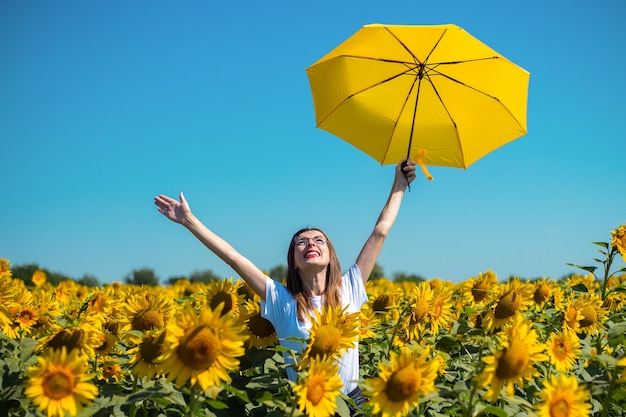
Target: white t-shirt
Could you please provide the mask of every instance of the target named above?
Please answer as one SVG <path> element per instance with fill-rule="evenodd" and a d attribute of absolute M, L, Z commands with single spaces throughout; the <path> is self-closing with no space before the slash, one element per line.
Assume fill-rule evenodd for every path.
<path fill-rule="evenodd" d="M 272 323 L 282 346 L 300 353 L 303 353 L 303 342 L 296 340 L 286 340 L 293 337 L 306 341 L 309 337 L 312 324 L 307 319 L 304 323 L 297 319 L 297 305 L 296 301 L 286 287 L 268 277 L 266 281 L 266 300 L 261 302 L 261 315 Z M 363 304 L 367 303 L 367 296 L 361 273 L 356 263 L 342 277 L 342 286 L 340 294 L 342 306 L 347 307 L 346 312 L 350 313 L 359 312 Z M 356 388 L 359 378 L 359 362 L 358 347 L 355 342 L 354 347 L 345 352 L 339 363 L 340 369 L 340 377 L 344 384 L 341 390 L 347 394 Z M 322 296 L 311 297 L 311 301 L 315 309 L 320 309 Z M 288 376 L 292 381 L 296 381 L 296 373 L 293 367 L 288 367 Z M 285 360 L 289 363 L 294 363 L 289 354 L 285 354 Z"/>

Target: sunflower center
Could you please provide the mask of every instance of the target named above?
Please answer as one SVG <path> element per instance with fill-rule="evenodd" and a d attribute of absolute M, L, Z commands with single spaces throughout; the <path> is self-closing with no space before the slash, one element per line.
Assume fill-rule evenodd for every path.
<path fill-rule="evenodd" d="M 389 379 L 386 385 L 385 391 L 389 399 L 394 402 L 402 402 L 406 401 L 417 392 L 421 384 L 421 373 L 417 371 L 416 366 L 408 366 L 394 372 Z"/>
<path fill-rule="evenodd" d="M 550 405 L 550 417 L 567 417 L 571 416 L 569 403 L 565 399 L 561 398 L 552 402 Z"/>
<path fill-rule="evenodd" d="M 499 359 L 497 368 L 495 374 L 501 380 L 510 380 L 519 377 L 528 364 L 530 360 L 527 348 L 524 343 L 517 342 L 512 344 L 510 347 L 505 349 L 503 354 Z"/>
<path fill-rule="evenodd" d="M 486 281 L 481 281 L 474 286 L 471 291 L 473 297 L 475 302 L 480 302 L 487 296 L 489 289 L 489 285 Z"/>
<path fill-rule="evenodd" d="M 519 309 L 521 305 L 521 297 L 515 291 L 511 291 L 503 296 L 502 296 L 495 309 L 494 314 L 497 319 L 505 319 L 511 317 L 516 314 Z"/>
<path fill-rule="evenodd" d="M 374 301 L 372 305 L 372 307 L 373 311 L 380 312 L 385 312 L 391 301 L 390 296 L 386 295 L 379 295 Z"/>
<path fill-rule="evenodd" d="M 64 372 L 63 370 L 59 370 L 50 374 L 44 378 L 42 385 L 43 390 L 47 397 L 55 400 L 59 400 L 72 395 L 75 384 L 74 377 L 71 373 Z"/>
<path fill-rule="evenodd" d="M 560 361 L 563 361 L 567 356 L 567 348 L 564 342 L 557 342 L 555 345 L 554 350 L 553 348 L 554 357 Z"/>
<path fill-rule="evenodd" d="M 306 384 L 307 388 L 307 399 L 314 405 L 318 405 L 323 398 L 326 391 L 325 386 L 325 382 L 322 376 L 318 375 L 312 375 L 308 380 Z"/>
<path fill-rule="evenodd" d="M 576 322 L 577 314 L 577 310 L 573 307 L 568 307 L 565 313 L 565 320 L 570 326 L 571 328 Z"/>
<path fill-rule="evenodd" d="M 332 356 L 338 348 L 341 337 L 341 331 L 332 325 L 322 325 L 317 329 L 311 350 L 312 357 L 321 356 Z"/>
<path fill-rule="evenodd" d="M 429 308 L 429 306 L 428 301 L 421 297 L 417 299 L 413 308 L 414 321 L 418 323 L 422 322 L 422 321 L 426 316 L 428 312 Z"/>
<path fill-rule="evenodd" d="M 550 293 L 550 290 L 548 286 L 544 283 L 542 285 L 537 288 L 534 294 L 533 298 L 536 304 L 540 304 L 544 303 L 547 299 Z"/>
<path fill-rule="evenodd" d="M 133 319 L 131 324 L 133 330 L 145 331 L 163 327 L 164 323 L 163 314 L 156 310 L 148 308 L 141 311 L 135 315 Z"/>
<path fill-rule="evenodd" d="M 86 336 L 85 332 L 81 329 L 63 329 L 52 338 L 48 343 L 48 347 L 50 347 L 53 349 L 60 349 L 65 346 L 68 352 L 83 346 Z"/>
<path fill-rule="evenodd" d="M 221 315 L 223 315 L 228 312 L 233 308 L 233 302 L 232 297 L 230 293 L 222 292 L 218 292 L 211 298 L 210 305 L 211 309 L 214 310 L 218 307 L 220 303 L 224 303 Z"/>
<path fill-rule="evenodd" d="M 163 344 L 165 337 L 165 332 L 163 332 L 157 336 L 152 336 L 144 338 L 139 348 L 140 354 L 141 352 L 141 357 L 146 363 L 153 364 L 159 356 L 163 354 L 165 349 Z"/>
<path fill-rule="evenodd" d="M 212 330 L 205 326 L 201 326 L 194 329 L 182 339 L 178 347 L 177 352 L 179 357 L 184 364 L 191 368 L 200 369 L 209 368 L 215 361 L 219 355 L 221 348 L 221 342 L 218 337 L 214 334 Z"/>
<path fill-rule="evenodd" d="M 583 309 L 581 312 L 583 316 L 583 319 L 579 322 L 581 327 L 585 327 L 590 326 L 594 324 L 598 321 L 597 313 L 595 309 L 594 308 L 590 306 Z"/>
<path fill-rule="evenodd" d="M 259 338 L 263 338 L 271 336 L 275 333 L 275 329 L 271 322 L 264 318 L 259 315 L 257 315 L 250 318 L 248 322 L 248 328 L 253 335 Z"/>

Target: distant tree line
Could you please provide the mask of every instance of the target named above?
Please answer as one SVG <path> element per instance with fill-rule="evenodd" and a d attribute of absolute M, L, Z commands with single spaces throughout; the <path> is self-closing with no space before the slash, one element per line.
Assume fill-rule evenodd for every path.
<path fill-rule="evenodd" d="M 60 273 L 50 271 L 44 268 L 39 267 L 37 263 L 11 266 L 12 277 L 22 279 L 26 285 L 33 285 L 32 278 L 35 271 L 39 270 L 43 271 L 46 275 L 48 282 L 56 286 L 61 282 L 67 280 L 72 280 L 88 287 L 98 287 L 100 284 L 98 278 L 90 274 L 86 274 L 77 279 L 71 277 Z M 160 279 L 156 274 L 154 270 L 150 268 L 133 269 L 123 280 L 126 284 L 150 286 L 156 286 L 160 285 Z M 183 275 L 170 277 L 164 281 L 164 285 L 171 285 L 182 279 L 186 279 L 193 283 L 199 282 L 206 283 L 216 280 L 222 279 L 225 277 L 215 274 L 211 269 L 191 273 L 188 277 Z M 426 280 L 422 276 L 414 274 L 409 274 L 402 272 L 395 272 L 390 277 L 386 276 L 382 267 L 376 263 L 369 279 L 374 280 L 387 277 L 386 278 L 398 282 L 413 282 L 417 283 Z M 287 271 L 287 265 L 276 265 L 267 271 L 268 275 L 276 280 L 281 281 L 286 277 Z M 560 280 L 567 279 L 571 274 L 560 278 Z"/>

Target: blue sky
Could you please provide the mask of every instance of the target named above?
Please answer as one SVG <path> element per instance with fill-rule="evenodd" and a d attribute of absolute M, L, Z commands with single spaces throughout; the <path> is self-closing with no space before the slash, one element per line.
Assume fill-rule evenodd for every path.
<path fill-rule="evenodd" d="M 388 195 L 394 167 L 384 166 L 327 132 L 316 129 L 306 68 L 365 24 L 456 24 L 531 73 L 528 108 L 528 134 L 486 156 L 466 170 L 432 167 L 433 183 L 418 175 L 378 261 L 388 276 L 400 272 L 459 282 L 491 268 L 501 280 L 509 276 L 558 278 L 574 270 L 565 263 L 591 264 L 598 253 L 590 242 L 610 240 L 610 231 L 626 221 L 625 77 L 626 3 L 618 0 L 580 1 L 329 1 L 302 2 L 126 1 L 4 1 L 0 3 L 0 131 L 2 180 L 0 254 L 14 265 L 30 263 L 77 278 L 90 273 L 103 282 L 123 280 L 133 269 L 152 268 L 161 279 L 208 269 L 229 278 L 233 272 L 182 228 L 161 217 L 152 202 L 155 194 L 177 195 L 183 190 L 197 216 L 264 270 L 284 263 L 290 236 L 302 226 L 322 227 L 336 245 L 344 270 L 354 261 Z"/>

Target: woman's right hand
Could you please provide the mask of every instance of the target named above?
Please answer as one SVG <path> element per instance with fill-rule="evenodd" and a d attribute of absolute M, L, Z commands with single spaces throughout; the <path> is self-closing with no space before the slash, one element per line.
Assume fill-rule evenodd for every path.
<path fill-rule="evenodd" d="M 179 197 L 180 201 L 176 200 L 164 195 L 155 196 L 154 201 L 160 213 L 161 213 L 169 219 L 177 223 L 182 224 L 191 215 L 191 211 L 189 205 L 185 199 L 183 193 L 181 192 Z"/>

